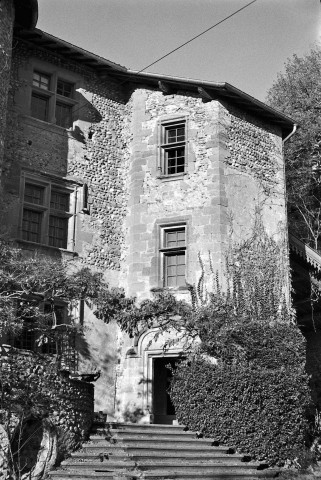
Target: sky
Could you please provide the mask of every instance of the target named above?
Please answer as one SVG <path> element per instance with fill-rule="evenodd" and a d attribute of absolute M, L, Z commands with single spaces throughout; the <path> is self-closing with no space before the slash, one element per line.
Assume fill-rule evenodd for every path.
<path fill-rule="evenodd" d="M 317 44 L 321 45 L 321 0 L 256 0 L 256 2 L 192 42 L 146 70 L 150 72 L 217 82 L 227 82 L 264 102 L 268 90 L 276 79 L 278 72 L 283 71 L 285 60 L 295 54 L 301 57 Z M 114 62 L 134 70 L 141 70 L 165 54 L 223 19 L 250 2 L 250 0 L 38 0 L 39 12 L 38 28 Z"/>

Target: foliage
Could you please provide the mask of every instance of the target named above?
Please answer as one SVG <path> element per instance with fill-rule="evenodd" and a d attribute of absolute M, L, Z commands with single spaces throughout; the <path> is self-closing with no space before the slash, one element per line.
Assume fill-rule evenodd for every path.
<path fill-rule="evenodd" d="M 63 389 L 59 384 L 57 369 L 63 362 L 60 345 L 71 339 L 79 328 L 76 316 L 80 301 L 84 301 L 93 306 L 96 315 L 107 323 L 116 318 L 119 311 L 124 312 L 132 307 L 135 299 L 127 299 L 122 289 L 110 288 L 104 279 L 102 274 L 80 266 L 76 261 L 65 261 L 36 253 L 22 251 L 0 238 L 0 337 L 7 339 L 11 337 L 18 338 L 27 323 L 29 330 L 34 332 L 39 345 L 47 343 L 56 345 L 56 364 L 42 365 L 47 363 L 44 358 L 26 358 L 22 366 L 19 360 L 19 355 L 15 355 L 7 369 L 2 369 L 0 375 L 0 422 L 11 440 L 15 436 L 17 445 L 28 443 L 25 439 L 26 433 L 23 426 L 28 419 L 37 419 L 41 428 L 52 410 L 61 411 L 61 402 L 65 405 L 69 405 L 72 399 L 54 395 L 56 387 L 61 393 Z M 75 446 L 82 434 L 67 423 L 66 428 L 61 427 L 64 445 L 68 442 Z M 12 475 L 16 478 L 21 478 L 24 468 L 17 455 L 17 459 L 12 457 L 11 462 Z M 68 312 L 63 324 L 57 318 L 58 305 L 64 305 Z M 73 428 L 73 434 L 69 433 L 69 428 Z M 83 417 L 77 423 L 83 424 Z M 13 432 L 11 426 L 17 425 Z M 83 415 L 88 417 L 89 410 Z M 65 419 L 60 419 L 65 425 Z M 69 410 L 74 411 L 72 405 Z"/>
<path fill-rule="evenodd" d="M 290 227 L 296 235 L 314 248 L 318 250 L 321 231 L 321 186 L 320 182 L 321 156 L 321 119 L 320 115 L 321 103 L 321 49 L 317 46 L 301 58 L 296 55 L 286 61 L 284 73 L 279 73 L 277 79 L 268 93 L 267 102 L 272 106 L 292 117 L 299 125 L 298 131 L 285 145 L 286 174 L 289 210 Z"/>
<path fill-rule="evenodd" d="M 221 281 L 211 265 L 210 255 L 207 263 L 200 257 L 202 273 L 197 285 L 190 287 L 192 301 L 190 305 L 176 300 L 169 291 L 155 292 L 154 299 L 146 301 L 135 308 L 131 319 L 137 330 L 158 326 L 160 332 L 174 330 L 187 340 L 187 360 L 182 362 L 174 373 L 174 381 L 170 392 L 179 421 L 191 428 L 227 444 L 233 444 L 249 453 L 256 459 L 263 459 L 274 465 L 281 465 L 288 459 L 295 463 L 295 459 L 307 456 L 305 447 L 311 444 L 314 409 L 311 405 L 307 376 L 305 372 L 305 341 L 295 322 L 294 315 L 286 295 L 288 291 L 288 261 L 284 241 L 277 242 L 266 233 L 262 223 L 260 212 L 256 211 L 252 234 L 246 240 L 229 246 L 226 256 L 225 278 Z M 194 341 L 197 337 L 201 341 L 196 350 Z M 205 274 L 209 269 L 211 273 L 209 281 Z"/>
<path fill-rule="evenodd" d="M 240 330 L 251 328 L 261 328 L 267 323 L 282 322 L 286 323 L 293 322 L 293 313 L 286 301 L 286 297 L 288 277 L 288 263 L 285 247 L 282 242 L 277 242 L 267 234 L 261 220 L 260 212 L 256 211 L 252 233 L 247 240 L 229 246 L 226 256 L 224 282 L 219 281 L 218 275 L 212 268 L 210 253 L 207 261 L 211 274 L 211 279 L 205 279 L 205 268 L 203 259 L 199 256 L 202 273 L 196 286 L 189 285 L 191 297 L 191 304 L 176 299 L 170 290 L 155 291 L 153 299 L 148 299 L 124 312 L 120 312 L 121 321 L 132 334 L 137 334 L 143 330 L 157 326 L 161 332 L 174 330 L 187 340 L 186 346 L 190 346 L 196 338 L 200 337 L 208 353 L 217 356 L 219 352 L 213 348 L 216 341 L 223 349 L 225 331 L 241 336 Z M 228 346 L 230 338 L 225 345 Z"/>
<path fill-rule="evenodd" d="M 205 266 L 197 286 L 192 289 L 193 307 L 184 318 L 184 322 L 199 335 L 201 342 L 198 351 L 179 366 L 175 374 L 171 395 L 179 420 L 190 428 L 198 430 L 222 442 L 233 444 L 248 451 L 254 458 L 268 460 L 271 464 L 279 465 L 305 451 L 305 446 L 310 442 L 310 399 L 307 376 L 305 372 L 305 341 L 295 323 L 291 309 L 287 304 L 285 296 L 287 285 L 287 259 L 283 245 L 270 238 L 265 232 L 258 211 L 252 234 L 246 241 L 230 246 L 226 256 L 226 271 L 223 288 L 217 276 L 212 272 L 214 286 L 211 291 L 205 284 Z"/>
<path fill-rule="evenodd" d="M 42 355 L 7 347 L 2 348 L 0 360 L 0 423 L 10 441 L 9 461 L 12 477 L 17 479 L 29 477 L 30 471 L 35 465 L 39 445 L 35 446 L 35 440 L 41 440 L 43 429 L 49 430 L 57 439 L 58 452 L 54 451 L 49 455 L 56 457 L 73 450 L 85 436 L 89 429 L 92 421 L 92 415 L 93 389 L 92 385 L 67 379 L 63 373 L 58 372 L 53 358 L 48 355 Z"/>
<path fill-rule="evenodd" d="M 26 320 L 32 320 L 34 330 L 38 331 L 39 337 L 43 341 L 59 336 L 57 327 L 56 310 L 57 302 L 63 302 L 68 308 L 69 315 L 66 323 L 73 325 L 74 309 L 78 307 L 80 299 L 95 306 L 95 314 L 107 323 L 116 316 L 118 311 L 130 309 L 135 299 L 126 299 L 122 289 L 110 288 L 101 273 L 93 272 L 88 268 L 80 268 L 75 261 L 65 262 L 56 258 L 51 258 L 37 253 L 30 255 L 0 239 L 0 335 L 19 335 Z M 44 305 L 50 307 L 44 310 Z"/>
<path fill-rule="evenodd" d="M 131 304 L 129 308 L 118 311 L 114 318 L 116 319 L 120 327 L 132 337 L 139 334 L 147 329 L 158 327 L 159 332 L 156 336 L 161 333 L 173 331 L 174 330 L 182 333 L 189 338 L 195 337 L 197 334 L 192 321 L 189 328 L 188 320 L 193 311 L 192 306 L 184 301 L 176 299 L 170 290 L 163 289 L 163 290 L 153 292 L 153 297 L 142 301 L 139 305 L 135 304 Z"/>
<path fill-rule="evenodd" d="M 171 390 L 171 397 L 175 406 L 179 422 L 224 444 L 235 445 L 238 450 L 249 453 L 253 458 L 266 461 L 274 465 L 283 464 L 286 459 L 294 459 L 299 451 L 304 450 L 308 431 L 307 416 L 308 396 L 307 379 L 302 365 L 295 364 L 286 368 L 264 368 L 256 362 L 233 364 L 223 362 L 216 365 L 199 355 L 193 358 L 180 364 L 177 368 Z M 279 344 L 284 333 L 283 329 L 279 334 Z M 274 337 L 278 336 L 273 326 Z M 290 334 L 291 327 L 287 325 L 287 329 Z"/>

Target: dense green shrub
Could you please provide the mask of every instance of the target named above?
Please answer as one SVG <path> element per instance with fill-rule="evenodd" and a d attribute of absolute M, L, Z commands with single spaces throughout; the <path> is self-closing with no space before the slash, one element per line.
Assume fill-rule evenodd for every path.
<path fill-rule="evenodd" d="M 201 327 L 199 333 L 202 340 L 202 349 L 205 353 L 210 355 L 226 364 L 237 363 L 249 363 L 254 362 L 257 367 L 272 369 L 281 368 L 291 368 L 295 366 L 302 370 L 305 364 L 305 339 L 299 330 L 296 325 L 279 322 L 271 322 L 269 323 L 248 321 L 245 319 L 234 319 L 225 323 L 218 323 L 216 318 L 212 318 L 211 323 Z"/>
<path fill-rule="evenodd" d="M 197 353 L 190 357 L 177 368 L 172 385 L 171 395 L 179 420 L 190 428 L 201 431 L 204 435 L 213 437 L 220 442 L 236 446 L 239 450 L 248 452 L 253 458 L 267 461 L 272 465 L 281 465 L 287 461 L 306 456 L 306 448 L 310 445 L 314 411 L 310 401 L 307 375 L 305 371 L 305 340 L 297 326 L 286 294 L 288 265 L 284 242 L 277 242 L 265 232 L 259 211 L 257 212 L 251 237 L 239 244 L 230 245 L 226 257 L 224 289 L 216 274 L 212 271 L 214 289 L 207 291 L 204 280 L 206 268 L 201 259 L 202 275 L 196 287 L 191 287 L 193 310 L 185 319 L 188 326 L 198 332 L 201 344 Z"/>
<path fill-rule="evenodd" d="M 200 431 L 206 436 L 213 438 L 221 443 L 236 446 L 239 451 L 250 453 L 253 458 L 267 461 L 272 465 L 281 465 L 288 459 L 293 459 L 298 456 L 298 452 L 303 451 L 307 442 L 309 429 L 307 419 L 309 404 L 309 394 L 307 386 L 307 379 L 302 366 L 297 362 L 282 368 L 264 368 L 260 362 L 233 364 L 219 363 L 215 365 L 199 354 L 193 358 L 182 362 L 177 368 L 171 390 L 171 397 L 174 404 L 179 422 L 186 425 L 191 429 Z"/>
<path fill-rule="evenodd" d="M 122 323 L 132 327 L 132 333 L 137 334 L 142 330 L 158 326 L 157 336 L 167 331 L 170 340 L 165 344 L 164 350 L 179 341 L 187 358 L 177 369 L 170 394 L 179 420 L 190 428 L 247 452 L 254 458 L 267 460 L 272 465 L 281 465 L 288 460 L 310 458 L 306 449 L 311 442 L 314 411 L 310 403 L 308 377 L 305 372 L 305 341 L 296 323 L 289 297 L 289 267 L 285 232 L 279 232 L 278 240 L 267 234 L 262 221 L 260 208 L 255 211 L 253 229 L 246 240 L 229 244 L 225 256 L 224 280 L 214 271 L 210 251 L 207 259 L 199 255 L 201 275 L 196 285 L 189 285 L 191 304 L 178 300 L 168 291 L 155 291 L 154 297 L 124 313 Z"/>

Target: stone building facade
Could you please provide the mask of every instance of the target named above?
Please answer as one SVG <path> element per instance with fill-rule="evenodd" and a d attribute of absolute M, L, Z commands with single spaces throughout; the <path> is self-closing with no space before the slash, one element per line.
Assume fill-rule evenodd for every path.
<path fill-rule="evenodd" d="M 131 71 L 36 29 L 17 28 L 14 35 L 15 46 L 11 61 L 10 89 L 0 91 L 7 105 L 4 157 L 2 162 L 3 222 L 9 235 L 23 248 L 66 258 L 78 258 L 81 263 L 103 272 L 111 285 L 123 287 L 128 295 L 135 296 L 140 301 L 151 296 L 151 291 L 167 288 L 181 298 L 189 300 L 186 283 L 195 284 L 201 273 L 200 257 L 206 263 L 210 255 L 213 268 L 222 274 L 225 252 L 229 242 L 245 239 L 253 226 L 255 210 L 259 207 L 266 230 L 273 237 L 286 242 L 285 186 L 282 141 L 294 128 L 290 119 L 228 84 L 217 84 Z M 174 418 L 166 403 L 166 372 L 162 350 L 163 338 L 153 343 L 153 332 L 145 332 L 133 342 L 114 325 L 105 326 L 85 305 L 81 320 L 84 326 L 84 337 L 80 351 L 82 371 L 98 369 L 103 373 L 95 385 L 96 410 L 103 410 L 113 418 L 170 423 Z M 174 361 L 180 349 L 176 347 L 166 353 L 167 361 Z"/>

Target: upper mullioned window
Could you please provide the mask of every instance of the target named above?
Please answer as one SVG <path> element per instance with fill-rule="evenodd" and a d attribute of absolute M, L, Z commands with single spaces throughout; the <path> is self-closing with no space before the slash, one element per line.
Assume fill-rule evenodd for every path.
<path fill-rule="evenodd" d="M 47 244 L 54 247 L 67 249 L 68 239 L 68 223 L 71 216 L 70 209 L 70 191 L 64 189 L 60 186 L 51 185 L 50 183 L 35 183 L 31 180 L 26 180 L 24 187 L 24 197 L 22 217 L 22 239 L 37 243 Z"/>
<path fill-rule="evenodd" d="M 33 73 L 31 103 L 31 113 L 32 117 L 48 122 L 53 123 L 64 128 L 68 128 L 72 127 L 73 121 L 73 109 L 76 103 L 74 99 L 74 84 L 65 80 L 60 78 L 56 73 L 51 75 L 35 70 Z"/>
<path fill-rule="evenodd" d="M 42 175 L 38 176 L 24 173 L 21 180 L 21 197 L 22 203 L 20 230 L 20 239 L 26 241 L 58 248 L 69 249 L 74 242 L 73 234 L 74 228 L 74 213 L 76 206 L 75 202 L 77 197 L 75 193 L 76 186 L 62 181 L 54 181 Z"/>

